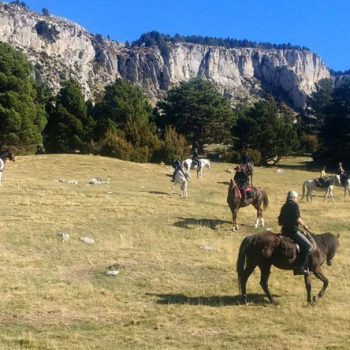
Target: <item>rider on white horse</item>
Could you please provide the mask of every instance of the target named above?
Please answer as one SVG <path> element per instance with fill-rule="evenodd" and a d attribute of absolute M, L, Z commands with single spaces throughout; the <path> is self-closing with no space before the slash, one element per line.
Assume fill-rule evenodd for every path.
<path fill-rule="evenodd" d="M 200 167 L 199 153 L 198 148 L 199 147 L 197 142 L 195 142 L 193 146 L 192 156 L 192 160 L 194 164 L 194 166 Z"/>

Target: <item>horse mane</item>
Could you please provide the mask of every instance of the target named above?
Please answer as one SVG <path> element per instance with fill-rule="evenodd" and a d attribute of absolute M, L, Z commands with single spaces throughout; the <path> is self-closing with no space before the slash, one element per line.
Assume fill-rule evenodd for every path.
<path fill-rule="evenodd" d="M 326 254 L 329 252 L 335 252 L 338 247 L 338 241 L 337 236 L 331 233 L 327 232 L 328 233 L 318 234 L 312 234 L 312 236 L 315 240 L 317 244 L 317 245 L 324 254 Z"/>

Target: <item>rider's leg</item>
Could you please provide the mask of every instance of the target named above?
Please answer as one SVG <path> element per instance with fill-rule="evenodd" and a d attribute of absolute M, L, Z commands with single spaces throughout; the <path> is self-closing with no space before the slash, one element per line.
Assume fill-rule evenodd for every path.
<path fill-rule="evenodd" d="M 244 203 L 246 200 L 246 188 L 245 186 L 241 186 L 242 201 Z"/>
<path fill-rule="evenodd" d="M 312 244 L 307 238 L 304 234 L 298 231 L 294 236 L 293 234 L 293 239 L 300 247 L 300 253 L 298 258 L 299 262 L 299 266 L 297 267 L 297 271 L 299 272 L 303 272 L 307 271 L 308 267 L 308 257 L 312 249 Z"/>

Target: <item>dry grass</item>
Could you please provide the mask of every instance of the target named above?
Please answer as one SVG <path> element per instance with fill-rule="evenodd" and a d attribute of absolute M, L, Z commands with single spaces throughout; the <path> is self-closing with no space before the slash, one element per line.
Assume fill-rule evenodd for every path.
<path fill-rule="evenodd" d="M 255 272 L 248 283 L 251 304 L 243 306 L 237 304 L 238 296 L 235 261 L 239 244 L 245 235 L 254 232 L 255 213 L 252 207 L 242 209 L 238 217 L 241 228 L 237 234 L 231 231 L 231 215 L 226 203 L 227 182 L 231 175 L 224 170 L 234 165 L 214 163 L 211 170 L 205 171 L 203 182 L 193 180 L 189 186 L 189 197 L 185 200 L 176 195 L 170 198 L 169 168 L 150 164 L 138 164 L 100 157 L 72 155 L 18 157 L 16 163 L 7 163 L 0 195 L 0 243 L 2 250 L 0 257 L 0 322 L 1 326 L 0 349 L 277 349 L 349 349 L 350 294 L 349 271 L 349 201 L 343 201 L 341 188 L 335 189 L 337 203 L 322 203 L 321 193 L 314 203 L 300 203 L 302 214 L 311 229 L 316 232 L 340 232 L 341 246 L 332 268 L 324 267 L 331 284 L 324 298 L 314 307 L 308 306 L 302 277 L 293 277 L 291 273 L 273 269 L 270 281 L 271 290 L 280 303 L 279 307 L 269 305 L 259 285 L 259 272 Z M 318 175 L 298 168 L 305 159 L 291 159 L 284 163 L 283 173 L 277 173 L 275 168 L 256 168 L 255 183 L 267 189 L 271 205 L 265 216 L 267 226 L 277 231 L 277 215 L 289 189 L 300 190 L 302 181 Z M 114 263 L 120 264 L 120 273 L 115 277 L 104 275 L 106 267 Z M 86 183 L 95 176 L 110 179 L 109 184 L 91 186 Z M 82 235 L 95 238 L 95 244 L 88 245 L 78 240 Z M 56 234 L 61 231 L 70 233 L 71 240 L 63 242 Z M 77 185 L 56 181 L 60 180 L 78 180 Z M 322 286 L 319 282 L 313 281 L 314 292 Z M 205 250 L 202 246 L 211 246 L 213 250 Z"/>

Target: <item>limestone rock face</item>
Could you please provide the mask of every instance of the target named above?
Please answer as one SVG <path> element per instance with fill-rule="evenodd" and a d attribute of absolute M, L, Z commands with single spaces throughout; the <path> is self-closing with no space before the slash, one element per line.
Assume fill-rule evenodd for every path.
<path fill-rule="evenodd" d="M 121 44 L 91 35 L 82 27 L 65 19 L 52 16 L 42 16 L 15 5 L 0 4 L 0 40 L 22 50 L 34 65 L 36 77 L 44 82 L 56 92 L 61 86 L 63 81 L 71 77 L 79 80 L 87 98 L 93 98 L 102 91 L 105 85 L 111 83 L 117 78 L 126 79 L 142 88 L 154 101 L 161 98 L 168 89 L 182 81 L 200 76 L 216 83 L 222 91 L 234 101 L 253 101 L 269 93 L 275 94 L 289 102 L 296 108 L 303 108 L 306 96 L 310 94 L 319 80 L 331 77 L 328 69 L 317 55 L 309 51 L 297 50 L 258 49 L 254 48 L 230 49 L 186 43 L 170 44 L 166 53 L 156 46 L 149 48 L 144 47 L 128 48 Z"/>

